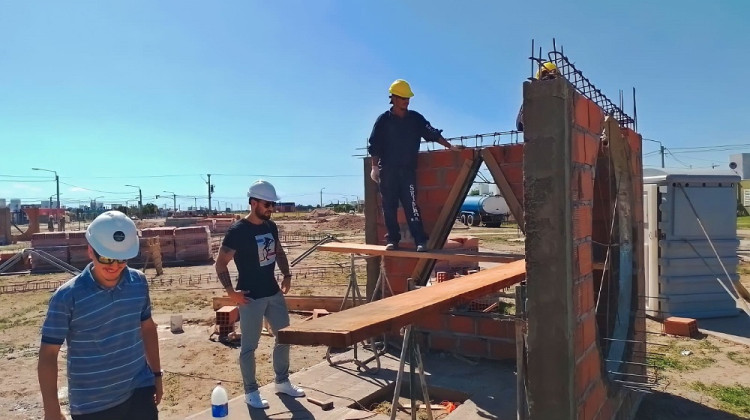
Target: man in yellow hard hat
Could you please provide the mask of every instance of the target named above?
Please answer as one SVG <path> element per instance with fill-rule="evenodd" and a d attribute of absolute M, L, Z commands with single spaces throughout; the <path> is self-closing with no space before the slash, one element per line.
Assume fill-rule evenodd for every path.
<path fill-rule="evenodd" d="M 404 79 L 398 79 L 392 83 L 389 89 L 391 108 L 380 115 L 374 124 L 369 141 L 368 151 L 372 158 L 371 178 L 379 184 L 386 227 L 388 231 L 386 250 L 397 249 L 401 238 L 399 225 L 397 219 L 399 201 L 404 209 L 410 232 L 414 239 L 417 252 L 426 252 L 426 235 L 423 228 L 421 215 L 416 199 L 417 190 L 416 179 L 416 167 L 421 138 L 438 143 L 449 149 L 461 149 L 451 145 L 441 134 L 442 130 L 435 129 L 420 113 L 408 109 L 410 98 L 414 96 L 409 84 Z"/>
<path fill-rule="evenodd" d="M 554 63 L 550 62 L 543 62 L 540 66 L 535 76 L 536 80 L 551 80 L 556 78 L 560 76 L 558 68 Z M 516 121 L 516 127 L 517 131 L 523 131 L 523 106 L 521 106 L 518 113 Z"/>

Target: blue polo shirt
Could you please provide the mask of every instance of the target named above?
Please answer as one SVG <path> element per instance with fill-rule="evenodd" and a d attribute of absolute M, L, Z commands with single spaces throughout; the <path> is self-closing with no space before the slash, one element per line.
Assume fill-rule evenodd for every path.
<path fill-rule="evenodd" d="M 154 377 L 146 362 L 144 346 L 141 333 L 141 322 L 151 318 L 151 307 L 146 278 L 140 271 L 128 268 L 123 270 L 119 283 L 113 288 L 104 288 L 95 281 L 91 272 L 91 263 L 81 273 L 58 288 L 51 298 L 47 315 L 41 330 L 41 342 L 60 346 L 66 340 L 68 345 L 67 366 L 69 397 L 71 414 L 95 413 L 115 406 L 127 400 L 136 388 L 154 385 Z"/>
<path fill-rule="evenodd" d="M 419 113 L 409 109 L 404 117 L 400 117 L 389 110 L 379 116 L 374 124 L 372 132 L 368 141 L 368 151 L 370 155 L 379 157 L 380 168 L 397 168 L 416 169 L 421 137 L 428 141 L 438 141 L 441 136 L 441 131 L 435 128 Z"/>

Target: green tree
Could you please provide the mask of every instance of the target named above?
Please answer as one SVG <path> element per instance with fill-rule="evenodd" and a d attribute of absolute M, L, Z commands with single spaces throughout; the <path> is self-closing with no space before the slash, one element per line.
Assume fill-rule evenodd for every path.
<path fill-rule="evenodd" d="M 143 206 L 143 212 L 144 216 L 152 216 L 157 214 L 158 210 L 158 206 L 152 203 L 148 203 L 144 205 Z"/>
<path fill-rule="evenodd" d="M 473 189 L 471 189 L 468 195 L 471 196 L 476 196 L 480 195 L 479 189 L 477 188 Z"/>

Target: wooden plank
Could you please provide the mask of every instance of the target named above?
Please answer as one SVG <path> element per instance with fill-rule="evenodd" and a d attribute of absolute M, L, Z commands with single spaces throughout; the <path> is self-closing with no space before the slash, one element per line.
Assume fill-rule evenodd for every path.
<path fill-rule="evenodd" d="M 289 311 L 312 311 L 316 309 L 324 309 L 330 312 L 338 312 L 344 297 L 326 296 L 288 296 L 284 296 Z M 224 306 L 237 306 L 228 296 L 217 296 L 213 298 L 213 307 L 215 311 Z M 351 299 L 347 299 L 345 309 L 351 307 Z"/>
<path fill-rule="evenodd" d="M 525 233 L 523 208 L 514 193 L 499 164 L 489 149 L 486 148 L 481 151 L 481 155 L 490 172 L 499 188 L 515 219 L 521 231 Z"/>
<path fill-rule="evenodd" d="M 427 245 L 429 249 L 434 249 L 445 243 L 455 222 L 455 219 L 466 195 L 467 195 L 481 164 L 481 159 L 479 159 L 475 150 L 473 159 L 467 159 L 463 162 L 455 182 L 430 234 Z M 419 285 L 425 285 L 433 268 L 435 263 L 435 259 L 419 259 L 412 273 L 412 279 Z"/>
<path fill-rule="evenodd" d="M 324 251 L 382 256 L 391 257 L 414 258 L 422 259 L 427 258 L 446 261 L 465 261 L 488 262 L 506 263 L 516 261 L 523 258 L 523 255 L 519 254 L 480 252 L 465 252 L 458 250 L 449 249 L 439 250 L 432 250 L 425 252 L 417 252 L 413 250 L 397 249 L 399 250 L 386 250 L 384 245 L 376 245 L 353 243 L 346 243 L 340 242 L 324 244 L 318 247 L 318 251 Z"/>
<path fill-rule="evenodd" d="M 309 345 L 326 345 L 341 348 L 387 332 L 393 332 L 424 317 L 439 313 L 466 301 L 509 287 L 525 279 L 525 260 L 519 260 L 456 279 L 421 288 L 323 317 L 281 329 L 278 334 L 279 342 L 286 344 Z"/>

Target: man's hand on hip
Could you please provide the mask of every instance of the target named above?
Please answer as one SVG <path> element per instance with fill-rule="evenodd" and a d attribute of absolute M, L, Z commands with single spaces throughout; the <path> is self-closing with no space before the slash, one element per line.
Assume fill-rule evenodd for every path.
<path fill-rule="evenodd" d="M 229 297 L 234 303 L 238 305 L 242 305 L 248 303 L 251 299 L 247 298 L 243 292 L 235 290 L 230 290 L 232 291 L 227 291 L 227 293 Z"/>

